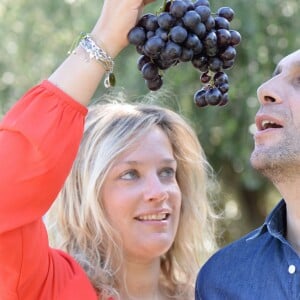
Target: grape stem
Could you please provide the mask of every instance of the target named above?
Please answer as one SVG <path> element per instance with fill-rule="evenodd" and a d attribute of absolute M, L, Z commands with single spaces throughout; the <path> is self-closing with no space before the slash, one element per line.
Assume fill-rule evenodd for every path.
<path fill-rule="evenodd" d="M 211 79 L 205 84 L 204 85 L 205 87 L 209 89 L 213 87 L 214 85 L 213 75 L 216 73 L 210 70 L 208 70 L 207 75 L 211 77 Z"/>
<path fill-rule="evenodd" d="M 208 84 L 209 86 L 213 86 L 214 84 L 213 75 L 216 73 L 211 71 L 211 70 L 209 70 L 209 74 L 211 77 L 211 78 Z"/>

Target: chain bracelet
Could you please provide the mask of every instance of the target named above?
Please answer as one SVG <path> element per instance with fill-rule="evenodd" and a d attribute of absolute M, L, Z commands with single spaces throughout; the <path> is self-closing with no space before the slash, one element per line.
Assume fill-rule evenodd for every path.
<path fill-rule="evenodd" d="M 114 61 L 113 60 L 102 48 L 97 45 L 90 35 L 86 34 L 85 34 L 80 41 L 79 44 L 87 53 L 89 55 L 89 59 L 94 59 L 102 64 L 105 70 L 106 74 L 106 76 L 104 82 L 105 87 L 107 88 L 115 85 L 115 76 L 113 72 L 114 65 Z"/>

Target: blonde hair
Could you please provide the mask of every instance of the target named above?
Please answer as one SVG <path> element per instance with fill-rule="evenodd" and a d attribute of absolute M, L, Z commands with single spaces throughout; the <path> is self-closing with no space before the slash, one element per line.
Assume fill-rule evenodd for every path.
<path fill-rule="evenodd" d="M 127 104 L 121 101 L 110 103 L 104 100 L 90 106 L 86 121 L 84 134 L 76 160 L 61 192 L 50 211 L 50 224 L 49 231 L 52 238 L 52 245 L 64 250 L 76 259 L 86 272 L 95 289 L 101 294 L 101 299 L 112 297 L 118 297 L 118 287 L 119 283 L 116 275 L 122 263 L 122 252 L 118 235 L 108 221 L 101 198 L 101 190 L 107 174 L 114 160 L 154 126 L 159 126 L 169 138 L 178 167 L 176 176 L 182 195 L 182 206 L 178 230 L 173 245 L 161 259 L 161 278 L 172 295 L 184 297 L 191 292 L 200 266 L 215 246 L 213 226 L 213 214 L 208 198 L 209 176 L 211 169 L 206 159 L 197 137 L 191 126 L 178 114 L 169 109 L 149 104 Z"/>

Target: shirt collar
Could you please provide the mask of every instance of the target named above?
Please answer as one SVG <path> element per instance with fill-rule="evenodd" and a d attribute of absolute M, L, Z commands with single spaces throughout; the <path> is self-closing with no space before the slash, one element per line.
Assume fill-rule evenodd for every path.
<path fill-rule="evenodd" d="M 286 204 L 284 200 L 282 199 L 275 207 L 267 217 L 263 225 L 251 234 L 250 235 L 247 239 L 247 241 L 250 240 L 254 239 L 260 236 L 267 231 L 273 236 L 283 241 L 285 240 L 286 228 Z"/>

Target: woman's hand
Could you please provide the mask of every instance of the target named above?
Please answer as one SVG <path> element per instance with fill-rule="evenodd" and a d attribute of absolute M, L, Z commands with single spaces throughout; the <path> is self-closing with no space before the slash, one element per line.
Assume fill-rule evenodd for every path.
<path fill-rule="evenodd" d="M 156 1 L 154 0 L 104 0 L 104 3 L 101 14 L 94 28 L 91 33 L 96 42 L 98 42 L 107 52 L 110 56 L 115 57 L 122 49 L 128 45 L 127 35 L 130 29 L 135 26 L 136 23 L 141 14 L 144 7 L 146 4 Z"/>
<path fill-rule="evenodd" d="M 104 0 L 104 3 L 101 14 L 94 28 L 91 32 L 93 40 L 109 54 L 113 59 L 128 43 L 127 36 L 130 29 L 135 26 L 137 21 L 140 16 L 145 5 L 156 0 Z M 102 78 L 105 71 L 102 64 L 93 59 L 88 62 L 85 61 L 86 55 L 85 51 L 80 46 L 76 50 L 77 54 L 69 56 L 55 71 L 49 78 L 51 82 L 59 87 L 68 94 L 83 105 L 87 105 L 90 101 Z"/>

